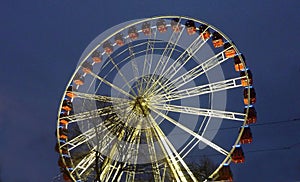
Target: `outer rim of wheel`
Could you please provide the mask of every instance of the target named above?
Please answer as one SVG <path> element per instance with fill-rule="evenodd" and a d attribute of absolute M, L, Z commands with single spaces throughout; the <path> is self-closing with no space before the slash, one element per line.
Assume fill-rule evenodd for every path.
<path fill-rule="evenodd" d="M 163 19 L 178 18 L 186 20 L 192 20 L 201 24 L 207 25 L 210 29 L 221 34 L 224 39 L 228 42 L 232 42 L 225 34 L 215 27 L 203 21 L 198 20 L 190 17 L 182 16 L 158 16 L 156 17 L 143 19 L 136 22 L 132 23 L 113 33 L 101 42 L 91 51 L 85 56 L 74 72 L 74 73 L 71 77 L 70 81 L 68 83 L 61 101 L 60 104 L 57 119 L 58 117 L 57 124 L 57 131 L 56 133 L 59 137 L 59 131 L 58 131 L 60 124 L 59 125 L 60 119 L 60 111 L 62 110 L 62 106 L 64 99 L 68 86 L 72 84 L 74 78 L 76 73 L 81 69 L 82 64 L 90 57 L 93 52 L 103 45 L 103 43 L 112 38 L 118 33 L 129 28 L 130 27 L 135 25 L 140 24 L 143 22 L 156 20 L 159 19 Z M 236 140 L 232 148 L 227 156 L 219 166 L 211 175 L 210 177 L 212 178 L 217 175 L 217 174 L 220 169 L 225 163 L 229 164 L 231 161 L 231 154 L 232 154 L 234 150 L 236 145 L 238 145 L 245 126 L 247 125 L 246 121 L 248 116 L 249 111 L 249 107 L 247 107 L 246 113 L 245 120 L 241 126 L 243 126 L 239 132 Z M 241 54 L 237 48 L 233 43 L 232 46 L 240 58 L 245 68 L 247 66 L 246 65 Z M 250 101 L 250 87 L 248 87 L 248 98 Z M 249 83 L 249 77 L 247 72 L 244 73 L 246 73 L 247 80 Z M 62 157 L 63 155 L 60 150 L 60 156 L 61 156 L 64 163 L 66 163 Z M 71 177 L 74 181 L 78 179 L 71 175 Z M 57 140 L 58 144 L 60 143 L 60 139 L 57 136 Z M 59 149 L 61 146 L 59 144 Z M 250 105 L 249 103 L 248 106 Z"/>

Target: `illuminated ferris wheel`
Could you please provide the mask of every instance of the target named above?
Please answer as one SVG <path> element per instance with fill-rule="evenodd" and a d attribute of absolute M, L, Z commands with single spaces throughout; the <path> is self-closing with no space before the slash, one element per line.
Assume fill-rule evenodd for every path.
<path fill-rule="evenodd" d="M 252 74 L 247 66 L 243 55 L 226 35 L 212 25 L 192 18 L 179 16 L 162 16 L 130 21 L 116 26 L 99 35 L 85 50 L 65 90 L 59 109 L 57 124 L 57 142 L 56 149 L 60 155 L 58 163 L 61 169 L 65 181 L 184 181 L 205 181 L 232 180 L 232 176 L 229 166 L 230 162 L 239 163 L 244 162 L 245 158 L 241 145 L 253 142 L 249 125 L 256 122 L 256 112 L 253 106 L 256 100 L 256 95 L 252 83 Z M 198 176 L 190 167 L 190 163 L 201 156 L 208 156 L 215 165 L 209 174 Z"/>

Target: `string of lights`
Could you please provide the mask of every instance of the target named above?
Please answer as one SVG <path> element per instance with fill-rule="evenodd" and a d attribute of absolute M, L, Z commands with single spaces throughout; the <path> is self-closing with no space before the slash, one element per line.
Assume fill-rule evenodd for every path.
<path fill-rule="evenodd" d="M 246 154 L 251 153 L 268 152 L 279 151 L 286 150 L 290 150 L 297 147 L 300 147 L 300 142 L 298 142 L 291 145 L 278 147 L 271 148 L 259 149 L 258 149 L 246 151 L 243 152 Z M 223 154 L 219 153 L 214 153 L 216 154 L 204 154 L 206 155 L 198 154 L 194 154 L 186 156 L 188 158 L 194 158 L 200 156 L 207 156 L 205 157 L 214 156 L 220 156 Z"/>
<path fill-rule="evenodd" d="M 267 125 L 275 125 L 284 124 L 288 124 L 294 122 L 300 121 L 300 118 L 295 118 L 293 119 L 289 119 L 285 120 L 273 121 L 269 122 L 257 123 L 250 126 L 252 127 L 257 127 Z M 233 129 L 238 128 L 240 127 L 235 127 L 236 126 L 232 127 L 225 127 L 218 129 L 220 130 Z"/>

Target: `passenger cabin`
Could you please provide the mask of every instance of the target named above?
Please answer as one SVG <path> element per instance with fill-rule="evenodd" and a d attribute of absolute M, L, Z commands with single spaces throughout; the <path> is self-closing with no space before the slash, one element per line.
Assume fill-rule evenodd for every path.
<path fill-rule="evenodd" d="M 72 102 L 70 100 L 66 99 L 65 99 L 62 104 L 62 109 L 66 111 L 71 111 L 73 108 Z"/>
<path fill-rule="evenodd" d="M 63 172 L 63 180 L 66 182 L 73 182 L 73 181 L 69 175 L 68 173 L 67 175 L 66 171 L 64 174 Z"/>
<path fill-rule="evenodd" d="M 142 25 L 142 32 L 145 33 L 143 34 L 147 36 L 151 35 L 152 32 L 151 27 L 149 22 L 144 22 Z"/>
<path fill-rule="evenodd" d="M 68 150 L 66 149 L 62 149 L 61 152 L 63 154 L 68 154 Z"/>
<path fill-rule="evenodd" d="M 69 115 L 67 111 L 63 110 L 61 110 L 60 115 L 61 119 L 63 117 L 65 117 Z"/>
<path fill-rule="evenodd" d="M 241 71 L 245 70 L 245 68 L 246 64 L 244 55 L 238 55 L 234 56 L 235 71 Z M 242 61 L 243 59 L 244 63 L 243 65 Z"/>
<path fill-rule="evenodd" d="M 247 86 L 251 86 L 253 84 L 253 80 L 251 71 L 248 69 L 244 70 L 246 71 L 241 71 L 240 73 L 240 77 L 245 77 L 241 79 L 241 82 L 242 86 L 246 87 Z M 246 76 L 246 72 L 248 76 L 248 80 L 247 77 L 244 76 Z"/>
<path fill-rule="evenodd" d="M 128 31 L 129 38 L 132 40 L 136 40 L 137 39 L 139 35 L 138 36 L 138 32 L 135 26 L 133 26 L 129 28 Z"/>
<path fill-rule="evenodd" d="M 252 135 L 251 130 L 249 126 L 245 126 L 244 128 L 243 126 L 243 132 L 240 139 L 240 143 L 243 144 L 248 144 L 252 143 L 253 138 Z"/>
<path fill-rule="evenodd" d="M 210 32 L 208 28 L 208 26 L 203 24 L 204 25 L 200 25 L 199 28 L 200 35 L 203 40 L 206 40 L 210 38 Z"/>
<path fill-rule="evenodd" d="M 257 119 L 257 114 L 255 109 L 252 104 L 251 106 L 250 104 L 248 114 L 246 122 L 247 124 L 251 124 L 256 123 Z M 245 107 L 244 111 L 245 115 L 247 111 L 247 107 Z"/>
<path fill-rule="evenodd" d="M 55 146 L 55 150 L 57 153 L 61 153 L 59 152 L 61 151 L 62 154 L 68 154 L 67 146 L 66 145 L 62 147 L 60 148 L 62 149 L 59 148 L 59 144 L 57 142 Z"/>
<path fill-rule="evenodd" d="M 123 34 L 119 33 L 117 33 L 114 38 L 115 42 L 118 46 L 123 46 L 125 42 L 123 36 Z"/>
<path fill-rule="evenodd" d="M 57 162 L 59 167 L 64 168 L 66 168 L 66 166 L 63 161 L 61 157 L 59 157 L 58 162 Z"/>
<path fill-rule="evenodd" d="M 72 92 L 77 90 L 75 88 L 74 89 L 72 85 L 70 85 L 67 89 L 66 96 L 70 98 L 73 98 L 77 95 Z"/>
<path fill-rule="evenodd" d="M 225 55 L 226 58 L 231 58 L 235 56 L 236 54 L 236 52 L 231 43 L 227 42 L 226 42 L 223 47 L 224 47 Z"/>
<path fill-rule="evenodd" d="M 231 153 L 231 158 L 232 162 L 237 163 L 243 163 L 245 161 L 245 157 L 241 146 L 239 145 L 237 146 L 236 146 L 232 154 Z"/>
<path fill-rule="evenodd" d="M 166 32 L 167 30 L 167 28 L 165 20 L 161 19 L 157 20 L 157 21 L 156 25 L 159 32 L 162 33 Z"/>
<path fill-rule="evenodd" d="M 256 94 L 255 89 L 251 86 L 247 87 L 245 87 L 244 90 L 244 104 L 246 105 L 250 104 L 254 104 L 256 101 Z M 249 88 L 250 95 L 250 99 L 249 101 L 248 94 L 248 89 Z"/>
<path fill-rule="evenodd" d="M 59 128 L 59 138 L 62 139 L 66 140 L 67 139 L 68 131 L 66 128 Z"/>
<path fill-rule="evenodd" d="M 95 63 L 99 63 L 102 62 L 102 56 L 98 50 L 94 51 L 91 55 L 92 59 Z"/>
<path fill-rule="evenodd" d="M 58 161 L 58 165 L 63 168 L 70 168 L 72 165 L 70 158 L 68 158 L 64 157 L 64 162 L 62 158 L 63 157 L 59 157 Z"/>
<path fill-rule="evenodd" d="M 171 21 L 171 25 L 173 32 L 180 32 L 182 28 L 181 29 L 181 25 L 179 21 L 179 18 L 173 18 Z"/>
<path fill-rule="evenodd" d="M 218 176 L 217 180 L 220 181 L 225 181 L 229 182 L 233 181 L 232 173 L 230 169 L 230 166 L 228 164 L 224 164 L 220 169 L 218 172 Z"/>
<path fill-rule="evenodd" d="M 112 44 L 108 41 L 107 41 L 103 43 L 103 48 L 105 53 L 109 55 L 113 52 L 113 48 Z"/>
<path fill-rule="evenodd" d="M 213 45 L 215 48 L 222 47 L 223 45 L 224 44 L 222 34 L 221 36 L 218 32 L 214 32 L 212 37 L 212 41 Z"/>
<path fill-rule="evenodd" d="M 69 121 L 69 119 L 65 119 L 67 118 L 63 119 L 60 119 L 59 124 L 60 122 L 60 127 L 61 125 L 64 129 L 65 128 Z"/>
<path fill-rule="evenodd" d="M 73 80 L 76 85 L 83 85 L 84 83 L 84 78 L 82 74 L 78 73 L 74 76 L 74 79 Z"/>
<path fill-rule="evenodd" d="M 197 30 L 196 29 L 195 22 L 192 20 L 187 20 L 185 24 L 188 35 L 191 35 L 195 34 Z"/>
<path fill-rule="evenodd" d="M 91 73 L 93 69 L 93 67 L 92 63 L 85 61 L 82 65 L 82 69 L 84 73 Z"/>

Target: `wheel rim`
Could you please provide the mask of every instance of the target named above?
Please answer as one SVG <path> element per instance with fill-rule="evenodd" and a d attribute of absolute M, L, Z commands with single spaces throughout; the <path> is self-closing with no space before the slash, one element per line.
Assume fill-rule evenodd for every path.
<path fill-rule="evenodd" d="M 158 181 L 168 178 L 184 181 L 196 181 L 185 160 L 197 144 L 200 151 L 210 148 L 222 155 L 222 159 L 218 161 L 218 167 L 210 174 L 210 178 L 215 178 L 224 164 L 230 164 L 233 153 L 240 140 L 247 122 L 251 102 L 246 104 L 245 112 L 230 112 L 226 106 L 228 99 L 240 99 L 240 97 L 229 97 L 231 90 L 245 89 L 240 82 L 243 77 L 249 84 L 250 80 L 247 70 L 244 76 L 233 76 L 225 64 L 233 58 L 225 56 L 225 50 L 231 49 L 235 50 L 235 55 L 240 57 L 241 54 L 229 38 L 216 28 L 204 22 L 187 17 L 165 16 L 132 21 L 124 25 L 119 26 L 112 32 L 106 36 L 95 39 L 83 55 L 68 85 L 59 110 L 57 129 L 58 146 L 65 171 L 72 180 L 86 180 L 97 178 L 104 180 L 135 180 L 139 175 L 138 168 L 150 168 L 154 179 Z M 230 146 L 215 142 L 220 127 L 229 120 L 235 122 L 234 126 L 241 126 L 240 130 L 231 141 Z M 230 47 L 226 49 L 215 48 L 211 41 L 214 35 L 207 38 L 198 35 L 199 25 L 207 25 L 206 30 L 219 33 L 222 37 L 224 42 L 230 43 Z M 68 111 L 63 107 L 68 93 L 76 94 L 75 98 L 70 98 L 72 111 Z M 195 30 L 183 24 L 189 20 L 194 21 L 197 26 Z M 245 87 L 248 101 L 251 100 L 251 86 Z M 112 43 L 115 37 L 123 34 L 123 41 Z M 99 52 L 98 58 L 103 60 L 97 62 L 92 58 L 95 51 Z M 61 128 L 67 129 L 68 133 L 64 139 L 62 136 Z M 174 27 L 173 18 L 179 18 L 179 23 Z M 241 58 L 241 65 L 246 68 L 245 62 Z M 141 28 L 145 25 L 149 25 L 149 29 Z M 147 157 L 140 156 L 143 151 Z M 67 89 L 72 85 L 72 91 Z M 109 167 L 99 167 L 104 164 Z M 95 162 L 99 164 L 96 168 Z"/>

